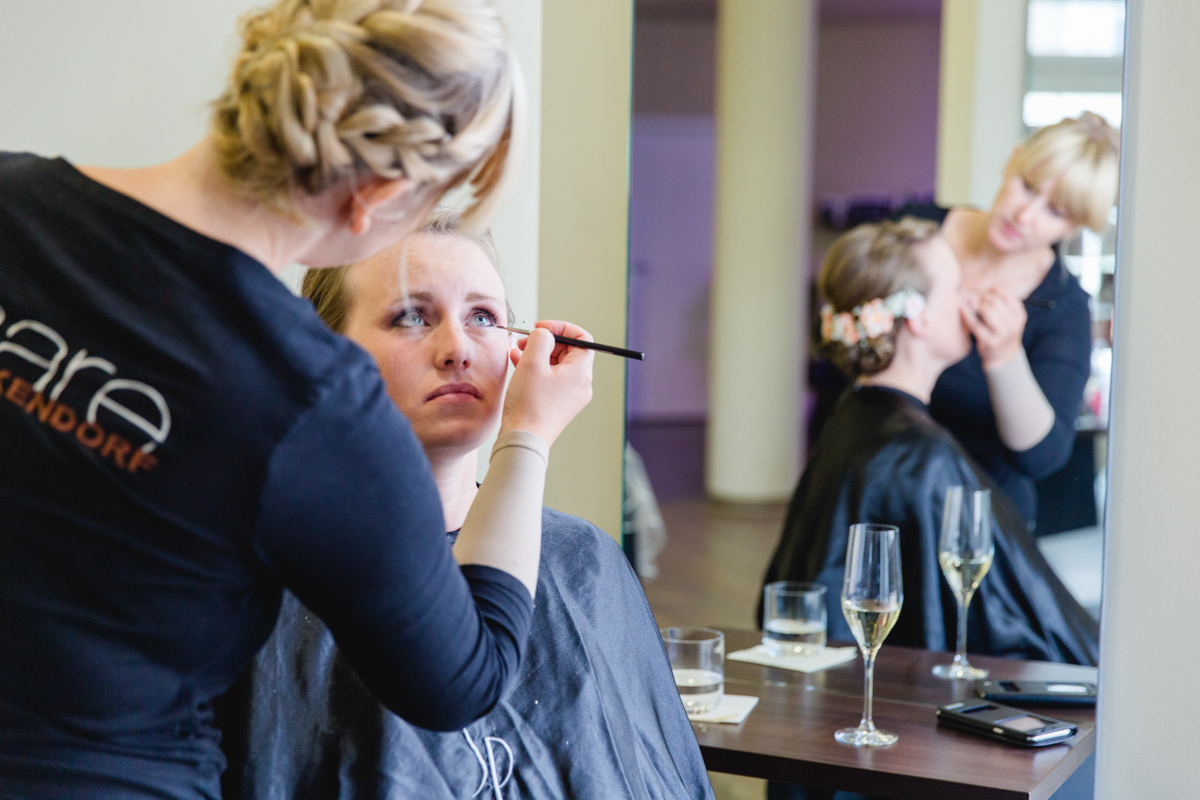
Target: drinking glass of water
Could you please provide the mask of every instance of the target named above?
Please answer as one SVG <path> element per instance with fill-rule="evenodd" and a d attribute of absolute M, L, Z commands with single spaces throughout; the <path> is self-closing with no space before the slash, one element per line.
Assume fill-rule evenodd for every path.
<path fill-rule="evenodd" d="M 969 664 L 966 654 L 967 640 L 967 610 L 975 592 L 992 563 L 995 552 L 991 526 L 990 490 L 966 490 L 961 486 L 952 486 L 947 490 L 938 551 L 939 564 L 956 600 L 958 620 L 957 631 L 957 651 L 952 663 L 933 667 L 933 675 L 940 678 L 979 680 L 988 677 L 989 671 Z"/>
<path fill-rule="evenodd" d="M 865 668 L 864 705 L 862 718 L 858 727 L 841 729 L 835 732 L 835 739 L 842 743 L 859 747 L 889 746 L 899 741 L 896 734 L 877 730 L 873 720 L 873 677 L 875 658 L 882 644 L 900 615 L 903 597 L 898 528 L 893 525 L 863 524 L 850 525 L 841 602 L 843 613 L 860 648 Z"/>
<path fill-rule="evenodd" d="M 677 687 L 688 715 L 703 714 L 718 706 L 723 696 L 723 677 L 725 648 L 724 633 L 713 629 L 674 627 L 660 630 L 668 654 Z"/>
<path fill-rule="evenodd" d="M 827 627 L 826 588 L 823 584 L 791 581 L 779 581 L 766 584 L 764 588 L 762 642 L 771 654 L 777 656 L 801 656 L 814 655 L 824 650 Z"/>

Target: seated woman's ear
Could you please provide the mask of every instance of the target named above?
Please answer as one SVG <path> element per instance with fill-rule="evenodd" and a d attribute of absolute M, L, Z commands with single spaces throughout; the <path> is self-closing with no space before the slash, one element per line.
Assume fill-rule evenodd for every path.
<path fill-rule="evenodd" d="M 928 314 L 927 310 L 923 309 L 917 314 L 912 316 L 906 317 L 904 321 L 907 332 L 919 339 L 927 339 L 932 335 L 933 329 Z M 901 332 L 903 334 L 903 328 Z"/>

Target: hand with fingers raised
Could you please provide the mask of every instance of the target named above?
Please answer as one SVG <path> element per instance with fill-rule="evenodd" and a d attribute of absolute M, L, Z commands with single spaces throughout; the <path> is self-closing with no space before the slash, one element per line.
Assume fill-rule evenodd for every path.
<path fill-rule="evenodd" d="M 592 397 L 592 368 L 595 355 L 593 351 L 560 344 L 554 341 L 554 335 L 592 341 L 592 336 L 582 328 L 568 322 L 552 320 L 538 322 L 529 337 L 518 342 L 509 355 L 516 368 L 506 395 L 500 431 L 525 430 L 540 436 L 551 445 L 569 422 L 585 407 Z"/>

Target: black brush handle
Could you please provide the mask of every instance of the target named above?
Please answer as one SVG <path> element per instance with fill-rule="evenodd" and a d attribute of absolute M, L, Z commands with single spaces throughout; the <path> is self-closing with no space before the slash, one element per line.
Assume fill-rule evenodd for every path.
<path fill-rule="evenodd" d="M 561 344 L 604 352 L 635 360 L 645 360 L 645 353 L 628 349 L 556 335 L 554 335 L 555 341 Z"/>

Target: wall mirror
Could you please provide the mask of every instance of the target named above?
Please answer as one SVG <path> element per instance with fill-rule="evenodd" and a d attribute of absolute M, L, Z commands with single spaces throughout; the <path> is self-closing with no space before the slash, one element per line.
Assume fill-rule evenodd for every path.
<path fill-rule="evenodd" d="M 705 623 L 747 627 L 763 572 L 779 533 L 783 512 L 759 505 L 740 507 L 706 502 L 704 460 L 710 377 L 708 355 L 713 253 L 716 125 L 714 111 L 718 8 L 717 0 L 637 0 L 632 151 L 629 343 L 654 355 L 654 368 L 629 372 L 627 432 L 662 506 L 668 544 L 648 571 L 647 592 L 663 624 L 678 624 L 703 612 Z M 826 0 L 818 2 L 813 113 L 811 253 L 801 267 L 806 294 L 826 248 L 841 232 L 859 222 L 877 220 L 910 201 L 942 201 L 988 208 L 1012 147 L 1035 129 L 1089 110 L 1120 126 L 1125 14 L 1124 0 L 1029 0 L 1021 3 L 972 0 L 972 14 L 1004 17 L 969 48 L 982 63 L 973 92 L 990 91 L 978 76 L 989 69 L 1004 72 L 989 113 L 1006 121 L 1002 145 L 990 141 L 991 161 L 979 154 L 960 196 L 945 198 L 939 120 L 947 77 L 945 60 L 956 44 L 948 15 L 969 4 L 938 0 Z M 1074 448 L 1065 468 L 1038 482 L 1037 544 L 1073 594 L 1096 617 L 1100 606 L 1116 214 L 1115 207 L 1103 232 L 1081 231 L 1059 245 L 1064 264 L 1089 295 L 1093 338 L 1090 377 L 1078 407 Z M 819 411 L 818 385 L 826 365 L 810 360 L 807 385 L 796 411 L 808 429 Z"/>

